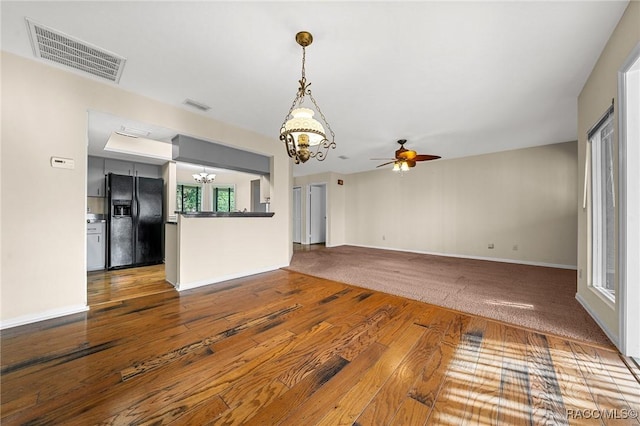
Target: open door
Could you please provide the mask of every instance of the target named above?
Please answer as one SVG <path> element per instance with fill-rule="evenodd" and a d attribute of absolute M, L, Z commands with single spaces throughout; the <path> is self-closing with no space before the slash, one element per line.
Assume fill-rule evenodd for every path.
<path fill-rule="evenodd" d="M 309 201 L 307 211 L 308 211 L 309 225 L 309 243 L 312 244 L 326 243 L 326 184 L 313 184 L 309 186 Z"/>

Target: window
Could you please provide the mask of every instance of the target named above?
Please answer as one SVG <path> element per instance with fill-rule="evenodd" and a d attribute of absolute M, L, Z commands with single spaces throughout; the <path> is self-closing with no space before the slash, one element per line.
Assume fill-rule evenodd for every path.
<path fill-rule="evenodd" d="M 177 185 L 177 210 L 186 212 L 201 211 L 202 195 L 200 186 L 182 185 Z"/>
<path fill-rule="evenodd" d="M 214 211 L 225 212 L 230 212 L 235 210 L 235 192 L 233 186 L 217 186 L 213 188 Z"/>
<path fill-rule="evenodd" d="M 589 136 L 591 160 L 591 215 L 592 281 L 592 286 L 610 300 L 615 302 L 615 272 L 616 268 L 615 255 L 615 206 L 613 141 L 613 115 L 609 115 Z"/>

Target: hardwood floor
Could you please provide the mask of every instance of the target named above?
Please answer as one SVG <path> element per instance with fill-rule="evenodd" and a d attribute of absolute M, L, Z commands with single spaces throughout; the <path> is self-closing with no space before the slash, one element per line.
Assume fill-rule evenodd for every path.
<path fill-rule="evenodd" d="M 89 272 L 87 275 L 87 300 L 89 306 L 96 306 L 104 303 L 117 302 L 128 299 L 170 291 L 175 291 L 173 286 L 165 280 L 165 272 L 164 265 L 154 265 L 141 267 L 108 271 L 101 271 Z"/>
<path fill-rule="evenodd" d="M 4 425 L 177 424 L 342 425 L 500 424 L 639 424 L 632 410 L 640 410 L 640 386 L 616 351 L 513 327 L 391 295 L 281 270 L 182 292 L 166 291 L 98 305 L 86 313 L 4 330 L 0 336 L 2 349 L 0 422 Z M 155 281 L 153 268 L 148 269 L 148 281 Z"/>

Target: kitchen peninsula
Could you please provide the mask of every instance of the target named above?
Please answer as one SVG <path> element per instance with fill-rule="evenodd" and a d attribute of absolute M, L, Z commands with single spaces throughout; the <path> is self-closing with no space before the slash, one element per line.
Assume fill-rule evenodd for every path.
<path fill-rule="evenodd" d="M 274 227 L 270 226 L 275 212 L 177 212 L 177 222 L 167 222 L 165 226 L 165 261 L 166 279 L 180 291 L 232 279 L 277 269 L 286 265 L 279 264 L 278 259 L 272 252 L 273 236 L 269 234 Z"/>
<path fill-rule="evenodd" d="M 199 212 L 176 212 L 176 214 L 191 218 L 223 217 L 271 217 L 275 214 L 272 212 L 241 212 L 237 211 L 231 212 L 212 212 L 203 211 Z"/>

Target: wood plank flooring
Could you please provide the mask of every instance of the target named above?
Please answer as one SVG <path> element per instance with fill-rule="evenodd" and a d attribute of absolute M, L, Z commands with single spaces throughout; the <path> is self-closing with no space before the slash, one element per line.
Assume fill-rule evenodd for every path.
<path fill-rule="evenodd" d="M 164 265 L 155 265 L 135 268 L 106 271 L 96 271 L 87 273 L 87 298 L 89 306 L 96 306 L 100 304 L 116 302 L 133 298 L 170 291 L 174 291 L 174 287 L 165 280 L 165 274 Z"/>
<path fill-rule="evenodd" d="M 228 425 L 233 424 L 280 425 L 485 425 L 640 424 L 633 414 L 640 410 L 640 386 L 616 351 L 514 327 L 395 296 L 282 270 L 182 292 L 163 291 L 96 304 L 89 312 L 1 331 L 1 424 L 10 425 L 172 424 L 177 425 Z M 155 282 L 161 267 L 112 274 L 114 280 L 128 280 L 130 284 Z M 110 273 L 99 278 L 108 281 Z"/>

